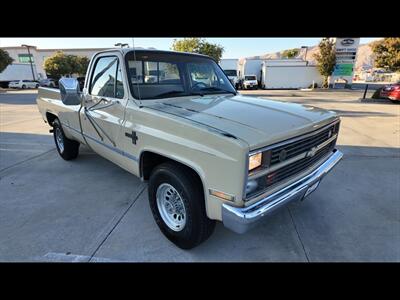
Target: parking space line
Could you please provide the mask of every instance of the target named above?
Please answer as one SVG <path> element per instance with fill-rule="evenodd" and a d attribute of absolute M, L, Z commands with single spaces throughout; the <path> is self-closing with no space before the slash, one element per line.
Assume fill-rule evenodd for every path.
<path fill-rule="evenodd" d="M 146 185 L 143 185 L 142 189 L 140 191 L 136 196 L 132 202 L 127 208 L 121 215 L 118 219 L 114 225 L 111 229 L 101 241 L 94 251 L 90 257 L 89 262 L 93 262 L 94 260 L 95 255 L 106 241 L 111 234 L 120 223 L 124 217 L 137 200 L 142 194 L 146 189 Z M 131 194 L 128 199 L 132 196 Z"/>
<path fill-rule="evenodd" d="M 2 169 L 0 169 L 0 173 L 2 173 L 4 171 L 9 170 L 9 169 L 24 163 L 34 159 L 45 155 L 53 151 L 55 151 L 55 149 L 51 149 L 47 151 L 37 155 L 29 158 L 25 160 L 18 162 L 10 166 L 6 167 Z"/>
<path fill-rule="evenodd" d="M 287 209 L 289 213 L 291 220 L 299 240 L 301 245 L 306 258 L 307 262 L 310 262 L 310 260 L 306 251 L 305 247 L 298 231 L 293 217 L 289 207 L 287 207 Z"/>

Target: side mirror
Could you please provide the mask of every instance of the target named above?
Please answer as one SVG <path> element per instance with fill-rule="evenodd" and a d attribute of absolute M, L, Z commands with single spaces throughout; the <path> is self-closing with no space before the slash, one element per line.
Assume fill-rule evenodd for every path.
<path fill-rule="evenodd" d="M 59 81 L 59 86 L 61 97 L 63 104 L 68 105 L 80 105 L 81 103 L 81 95 L 80 91 L 79 82 L 74 78 L 61 78 Z"/>

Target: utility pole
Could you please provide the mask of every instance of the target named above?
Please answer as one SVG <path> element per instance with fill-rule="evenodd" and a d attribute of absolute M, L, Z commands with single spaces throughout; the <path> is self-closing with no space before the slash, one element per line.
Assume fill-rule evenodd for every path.
<path fill-rule="evenodd" d="M 29 60 L 31 68 L 33 79 L 33 81 L 36 81 L 34 72 L 33 67 L 33 65 L 30 51 L 30 47 L 35 47 L 33 46 L 28 45 L 24 44 L 20 46 L 22 47 L 26 47 L 28 51 Z"/>

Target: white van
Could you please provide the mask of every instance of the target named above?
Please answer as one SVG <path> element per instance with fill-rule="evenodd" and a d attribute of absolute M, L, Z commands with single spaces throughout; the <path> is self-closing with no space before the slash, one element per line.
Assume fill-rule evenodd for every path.
<path fill-rule="evenodd" d="M 241 84 L 242 85 L 242 89 L 258 89 L 258 85 L 257 76 L 255 75 L 245 75 Z"/>

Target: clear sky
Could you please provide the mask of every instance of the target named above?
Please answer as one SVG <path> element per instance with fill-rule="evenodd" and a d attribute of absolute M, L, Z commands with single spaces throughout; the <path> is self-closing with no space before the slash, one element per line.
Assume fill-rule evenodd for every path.
<path fill-rule="evenodd" d="M 317 45 L 321 38 L 205 38 L 210 42 L 219 44 L 225 48 L 222 58 L 236 58 L 259 55 L 280 51 L 285 49 L 296 48 L 303 46 L 312 46 Z M 27 44 L 36 46 L 39 48 L 47 48 L 51 49 L 64 48 L 103 48 L 114 47 L 114 44 L 119 42 L 124 43 L 128 43 L 132 48 L 132 38 L 0 38 L 0 47 L 13 46 L 19 46 L 22 44 Z M 135 46 L 144 48 L 153 47 L 160 50 L 170 50 L 174 38 L 134 38 Z M 367 43 L 378 38 L 361 38 L 360 44 Z"/>

